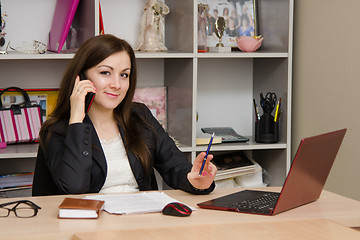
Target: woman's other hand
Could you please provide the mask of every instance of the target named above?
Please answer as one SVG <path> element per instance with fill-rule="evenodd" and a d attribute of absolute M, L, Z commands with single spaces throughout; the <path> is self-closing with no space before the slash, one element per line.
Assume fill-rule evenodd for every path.
<path fill-rule="evenodd" d="M 189 181 L 193 186 L 194 187 L 198 189 L 205 189 L 209 188 L 214 180 L 215 176 L 216 176 L 217 170 L 216 166 L 213 163 L 209 162 L 213 159 L 213 155 L 209 154 L 207 158 L 201 175 L 199 175 L 200 170 L 204 159 L 206 154 L 205 152 L 201 152 L 196 158 L 194 161 L 193 166 L 191 170 L 191 172 L 189 172 L 187 176 Z"/>

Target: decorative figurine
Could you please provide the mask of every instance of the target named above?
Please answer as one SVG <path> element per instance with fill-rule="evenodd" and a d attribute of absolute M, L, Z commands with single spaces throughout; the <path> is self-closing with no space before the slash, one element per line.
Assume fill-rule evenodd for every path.
<path fill-rule="evenodd" d="M 170 11 L 168 6 L 164 3 L 158 0 L 148 0 L 145 6 L 143 15 L 141 19 L 140 32 L 138 39 L 137 48 L 136 46 L 135 50 L 146 51 L 167 51 L 164 40 L 164 18 Z"/>
<path fill-rule="evenodd" d="M 4 17 L 8 17 L 7 16 L 6 12 L 3 12 L 1 8 L 1 1 L 0 3 L 0 54 L 7 54 L 7 50 L 6 41 L 5 36 L 6 34 L 4 30 L 6 25 L 6 23 L 4 19 Z"/>
<path fill-rule="evenodd" d="M 208 4 L 204 4 L 200 3 L 202 4 L 198 4 L 198 52 L 207 52 L 207 44 L 208 26 L 208 14 L 209 8 Z"/>

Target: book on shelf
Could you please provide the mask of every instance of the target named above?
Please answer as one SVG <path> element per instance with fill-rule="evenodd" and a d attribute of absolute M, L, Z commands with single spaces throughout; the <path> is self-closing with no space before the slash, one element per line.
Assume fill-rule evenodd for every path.
<path fill-rule="evenodd" d="M 249 158 L 241 151 L 238 152 L 228 153 L 227 154 L 217 155 L 214 157 L 212 161 L 218 169 L 215 179 L 215 180 L 219 180 L 223 179 L 236 177 L 242 174 L 250 173 L 255 171 L 255 167 L 256 163 L 255 161 Z"/>
<path fill-rule="evenodd" d="M 74 198 L 66 197 L 59 206 L 59 213 L 58 217 L 61 218 L 90 218 L 94 219 L 98 218 L 102 209 L 104 205 L 104 201 L 98 200 L 86 199 L 78 198 Z"/>
<path fill-rule="evenodd" d="M 20 173 L 8 174 L 0 175 L 0 191 L 18 190 L 19 189 L 30 188 L 32 187 L 33 177 L 33 173 L 31 172 L 29 173 Z"/>
<path fill-rule="evenodd" d="M 208 145 L 211 138 L 211 134 L 203 133 L 199 133 L 201 134 L 197 134 L 196 141 L 196 145 Z M 222 138 L 220 137 L 214 136 L 212 144 L 218 144 L 222 143 Z"/>

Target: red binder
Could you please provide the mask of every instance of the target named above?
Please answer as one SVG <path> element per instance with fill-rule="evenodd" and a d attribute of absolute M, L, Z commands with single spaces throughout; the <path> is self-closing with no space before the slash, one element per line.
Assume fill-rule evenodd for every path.
<path fill-rule="evenodd" d="M 99 18 L 100 30 L 99 32 L 100 36 L 101 34 L 105 34 L 104 29 L 102 14 L 100 0 L 99 2 Z"/>
<path fill-rule="evenodd" d="M 57 0 L 55 11 L 50 32 L 49 35 L 49 39 L 48 50 L 55 52 L 60 53 L 63 47 L 68 34 L 79 3 L 79 0 Z"/>

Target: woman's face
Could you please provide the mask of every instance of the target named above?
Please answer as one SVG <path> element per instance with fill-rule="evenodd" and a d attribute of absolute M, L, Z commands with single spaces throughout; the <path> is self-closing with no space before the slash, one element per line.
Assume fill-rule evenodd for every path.
<path fill-rule="evenodd" d="M 118 106 L 122 101 L 126 95 L 129 87 L 130 81 L 131 62 L 128 54 L 125 50 L 117 53 L 112 54 L 97 65 L 91 68 L 86 71 L 86 76 L 93 82 L 96 89 L 96 95 L 94 101 L 90 110 L 112 110 Z"/>

